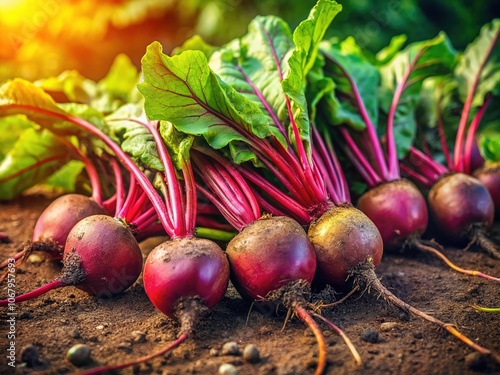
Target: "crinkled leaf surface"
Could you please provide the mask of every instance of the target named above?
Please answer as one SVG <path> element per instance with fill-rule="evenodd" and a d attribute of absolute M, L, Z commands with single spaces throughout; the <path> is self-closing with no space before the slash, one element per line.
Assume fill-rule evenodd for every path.
<path fill-rule="evenodd" d="M 18 139 L 14 146 L 7 154 L 0 164 L 0 200 L 9 200 L 21 194 L 24 190 L 41 182 L 65 164 L 68 153 L 66 147 L 59 142 L 51 132 L 45 129 L 39 130 L 31 128 L 24 131 Z"/>
<path fill-rule="evenodd" d="M 271 135 L 271 131 L 265 117 L 259 108 L 218 77 L 209 67 L 205 55 L 199 51 L 186 51 L 171 57 L 162 53 L 162 47 L 157 41 L 148 46 L 146 55 L 142 58 L 144 77 L 144 81 L 138 86 L 145 99 L 145 110 L 148 117 L 154 120 L 163 120 L 171 122 L 182 132 L 194 135 L 203 135 L 211 146 L 216 149 L 224 147 L 231 142 L 240 141 L 247 142 L 249 133 L 261 138 Z"/>
<path fill-rule="evenodd" d="M 440 33 L 436 38 L 410 44 L 385 65 L 380 68 L 382 81 L 379 93 L 380 106 L 384 114 L 388 114 L 396 88 L 400 84 L 405 85 L 399 98 L 394 117 L 394 134 L 398 157 L 402 158 L 407 154 L 416 134 L 416 122 L 415 113 L 418 102 L 423 81 L 430 77 L 449 74 L 454 68 L 456 61 L 456 53 L 445 33 Z M 381 117 L 385 125 L 386 116 Z"/>
<path fill-rule="evenodd" d="M 472 42 L 467 47 L 464 52 L 460 57 L 455 70 L 455 75 L 459 84 L 459 92 L 463 103 L 469 92 L 470 92 L 476 87 L 473 102 L 473 106 L 478 106 L 482 105 L 486 94 L 491 93 L 498 95 L 500 94 L 500 47 L 498 44 L 498 40 L 500 33 L 500 19 L 496 19 L 481 28 L 480 35 Z"/>
<path fill-rule="evenodd" d="M 360 113 L 359 105 L 360 101 L 364 106 L 372 124 L 376 126 L 378 121 L 378 110 L 377 90 L 380 80 L 379 73 L 376 67 L 368 60 L 351 36 L 341 42 L 331 40 L 322 42 L 320 48 L 325 60 L 325 75 L 332 78 L 335 83 L 335 91 L 330 95 L 326 97 L 325 104 L 326 108 L 325 112 L 330 120 L 334 125 L 347 124 L 357 130 L 365 129 L 366 124 Z"/>

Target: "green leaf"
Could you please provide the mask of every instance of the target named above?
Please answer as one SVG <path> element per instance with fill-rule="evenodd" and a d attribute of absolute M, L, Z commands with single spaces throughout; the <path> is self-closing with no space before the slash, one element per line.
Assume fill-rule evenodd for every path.
<path fill-rule="evenodd" d="M 97 83 L 97 91 L 91 102 L 92 106 L 104 114 L 108 114 L 114 111 L 124 104 L 131 102 L 137 102 L 142 99 L 137 90 L 137 85 L 140 79 L 140 73 L 137 68 L 132 62 L 129 57 L 124 54 L 119 54 L 115 59 L 109 71 L 105 77 Z"/>
<path fill-rule="evenodd" d="M 467 96 L 474 88 L 476 84 L 478 85 L 474 94 L 473 106 L 479 106 L 483 104 L 485 95 L 489 93 L 500 94 L 500 47 L 497 42 L 500 34 L 500 19 L 496 19 L 481 28 L 480 35 L 472 42 L 467 47 L 464 52 L 460 57 L 455 70 L 455 75 L 458 81 L 459 85 L 458 89 L 463 103 Z"/>
<path fill-rule="evenodd" d="M 143 107 L 137 104 L 128 104 L 121 107 L 116 111 L 106 117 L 107 127 L 108 131 L 107 133 L 113 140 L 119 144 L 123 151 L 129 154 L 132 159 L 137 163 L 162 172 L 164 168 L 159 157 L 154 139 L 152 135 L 143 124 L 138 123 L 138 121 L 145 123 L 149 121 L 145 115 Z"/>
<path fill-rule="evenodd" d="M 84 77 L 76 71 L 72 70 L 70 71 L 65 71 L 55 77 L 51 77 L 35 81 L 34 85 L 41 88 L 48 93 L 58 102 L 69 102 L 90 103 L 91 99 L 96 94 L 96 83 Z"/>
<path fill-rule="evenodd" d="M 265 117 L 257 106 L 245 98 L 226 83 L 219 79 L 215 73 L 209 68 L 205 55 L 199 51 L 186 51 L 178 55 L 170 57 L 162 53 L 162 47 L 157 41 L 148 46 L 146 55 L 142 58 L 144 81 L 138 86 L 145 99 L 145 110 L 148 117 L 154 120 L 163 120 L 172 122 L 179 131 L 194 135 L 203 135 L 211 146 L 216 149 L 224 147 L 231 142 L 240 141 L 246 142 L 249 135 L 254 135 L 261 138 L 271 135 L 271 131 Z"/>
<path fill-rule="evenodd" d="M 258 105 L 261 110 L 266 116 L 275 136 L 283 145 L 287 146 L 285 135 L 294 143 L 293 129 L 289 126 L 291 117 L 297 126 L 302 140 L 307 145 L 309 141 L 309 119 L 307 113 L 307 103 L 304 92 L 307 72 L 314 66 L 318 52 L 318 45 L 335 15 L 340 12 L 341 6 L 331 0 L 320 0 L 311 11 L 308 18 L 300 23 L 293 34 L 285 21 L 275 16 L 257 17 L 250 23 L 248 33 L 240 39 L 231 42 L 212 55 L 210 62 L 212 69 L 226 82 L 247 98 Z M 291 99 L 289 109 L 287 105 L 287 97 Z"/>
<path fill-rule="evenodd" d="M 485 128 L 479 135 L 478 143 L 480 150 L 482 156 L 489 162 L 500 162 L 500 127 L 497 120 L 497 123 Z"/>
<path fill-rule="evenodd" d="M 66 193 L 75 192 L 77 189 L 77 182 L 82 173 L 84 173 L 85 165 L 84 163 L 78 160 L 71 160 L 64 165 L 58 170 L 44 181 L 43 180 L 43 184 L 57 189 L 62 193 Z M 88 190 L 91 191 L 91 187 L 89 185 Z"/>
<path fill-rule="evenodd" d="M 58 105 L 44 90 L 27 81 L 19 79 L 15 79 L 4 84 L 0 89 L 0 117 L 23 114 L 31 121 L 47 129 L 60 136 L 77 135 L 85 138 L 90 136 L 85 132 L 57 115 L 66 116 L 71 115 L 83 118 L 101 129 L 104 127 L 103 117 L 101 113 L 95 109 L 85 104 L 73 103 L 63 103 Z"/>
<path fill-rule="evenodd" d="M 335 83 L 335 92 L 325 98 L 325 113 L 333 125 L 347 124 L 357 130 L 362 130 L 367 126 L 361 114 L 360 105 L 364 107 L 372 124 L 376 126 L 378 119 L 378 109 L 377 90 L 380 80 L 379 73 L 376 68 L 365 56 L 361 49 L 352 37 L 348 37 L 343 42 L 325 41 L 319 46 L 325 58 L 325 76 L 332 78 Z"/>
<path fill-rule="evenodd" d="M 170 154 L 173 162 L 176 167 L 180 170 L 187 164 L 189 160 L 191 147 L 194 140 L 193 136 L 183 134 L 176 130 L 172 123 L 165 121 L 161 121 L 159 130 Z"/>
<path fill-rule="evenodd" d="M 36 127 L 36 124 L 30 121 L 23 115 L 19 115 L 15 116 L 11 116 L 0 118 L 0 131 L 2 135 L 0 138 L 0 161 L 5 158 L 6 154 L 12 149 L 17 140 L 25 130 Z"/>
<path fill-rule="evenodd" d="M 32 121 L 41 125 L 51 126 L 54 120 L 48 120 L 46 115 L 38 111 L 24 110 L 18 106 L 28 106 L 35 107 L 39 109 L 46 110 L 61 114 L 65 114 L 65 112 L 59 108 L 51 96 L 42 89 L 30 82 L 22 79 L 14 79 L 3 84 L 0 88 L 0 116 L 8 116 L 14 114 L 24 114 Z"/>
<path fill-rule="evenodd" d="M 182 45 L 173 49 L 172 55 L 179 54 L 185 51 L 190 50 L 198 50 L 204 53 L 208 60 L 215 51 L 216 51 L 217 47 L 212 45 L 208 43 L 199 35 L 194 35 L 194 36 L 185 41 Z"/>
<path fill-rule="evenodd" d="M 0 200 L 8 200 L 20 195 L 26 189 L 39 183 L 52 174 L 66 162 L 67 154 L 67 149 L 55 137 L 52 133 L 47 130 L 38 130 L 31 128 L 23 132 L 13 147 L 7 154 L 0 164 Z"/>
<path fill-rule="evenodd" d="M 407 36 L 405 34 L 401 34 L 393 37 L 390 41 L 389 45 L 385 47 L 378 52 L 375 57 L 377 65 L 383 65 L 387 63 L 399 52 L 400 52 L 407 40 Z"/>
<path fill-rule="evenodd" d="M 398 102 L 394 116 L 394 134 L 398 157 L 403 158 L 408 152 L 414 140 L 416 132 L 416 121 L 415 114 L 417 105 L 419 101 L 421 88 L 424 80 L 430 77 L 449 74 L 454 68 L 456 61 L 456 53 L 445 33 L 440 33 L 435 39 L 412 43 L 399 53 L 386 65 L 381 66 L 380 71 L 382 80 L 379 95 L 382 110 L 385 114 L 384 119 L 385 120 L 393 104 L 394 96 Z M 397 93 L 395 88 L 399 85 L 403 85 L 402 92 Z"/>

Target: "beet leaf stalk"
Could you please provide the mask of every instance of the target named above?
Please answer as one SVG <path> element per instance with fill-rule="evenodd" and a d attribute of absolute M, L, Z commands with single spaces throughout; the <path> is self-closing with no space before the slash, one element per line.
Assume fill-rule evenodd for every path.
<path fill-rule="evenodd" d="M 54 127 L 62 123 L 71 125 L 103 142 L 129 172 L 144 191 L 154 208 L 163 227 L 171 239 L 161 244 L 150 253 L 146 261 L 143 278 L 146 291 L 153 304 L 166 314 L 181 321 L 181 332 L 176 346 L 190 336 L 197 321 L 207 310 L 215 305 L 224 295 L 229 280 L 229 265 L 220 247 L 211 241 L 194 237 L 196 217 L 196 189 L 189 159 L 182 159 L 181 172 L 186 186 L 182 192 L 174 166 L 155 123 L 143 123 L 158 150 L 158 157 L 163 168 L 164 179 L 161 183 L 166 199 L 162 198 L 148 178 L 133 161 L 112 139 L 96 126 L 83 119 L 62 110 L 49 100 L 42 102 L 40 98 L 47 99 L 46 94 L 39 92 L 38 103 L 44 105 L 21 104 L 13 98 L 9 103 L 0 106 L 0 114 L 23 113 L 31 117 L 44 120 L 44 126 Z M 52 289 L 69 283 L 65 278 L 60 278 L 49 285 Z M 69 258 L 71 265 L 79 266 L 78 259 Z M 100 265 L 108 270 L 109 262 L 100 260 Z M 79 286 L 89 279 L 89 275 L 84 275 L 83 281 L 79 280 Z M 108 217 L 112 221 L 125 228 L 118 220 Z M 112 249 L 121 245 L 104 244 Z M 76 231 L 75 237 L 87 237 Z M 140 259 L 139 274 L 142 266 L 142 258 Z M 107 366 L 103 371 L 109 370 L 114 367 Z M 107 221 L 99 216 L 98 221 Z M 70 283 L 77 284 L 72 278 Z M 93 374 L 101 371 L 94 369 Z M 114 240 L 106 233 L 110 241 Z M 107 279 L 101 275 L 98 279 Z M 115 365 L 122 369 L 124 365 Z M 137 363 L 132 361 L 128 365 Z M 130 230 L 126 229 L 132 237 Z"/>
<path fill-rule="evenodd" d="M 240 232 L 227 244 L 226 251 L 231 267 L 231 278 L 236 288 L 245 300 L 253 302 L 271 301 L 279 306 L 283 305 L 289 312 L 293 311 L 313 332 L 317 340 L 319 349 L 318 362 L 315 373 L 322 374 L 326 366 L 326 343 L 323 334 L 307 310 L 311 293 L 310 285 L 316 272 L 316 255 L 305 231 L 298 222 L 286 216 L 278 216 L 262 215 L 259 201 L 237 167 L 221 155 L 206 147 L 195 147 L 192 153 L 196 174 L 201 180 L 197 188 L 216 206 L 226 218 Z M 339 330 L 340 334 L 346 342 L 358 362 L 359 356 L 344 333 Z"/>
<path fill-rule="evenodd" d="M 327 122 L 338 126 L 338 133 L 344 142 L 344 151 L 370 189 L 358 199 L 358 207 L 374 221 L 380 231 L 384 241 L 384 248 L 391 249 L 399 247 L 412 248 L 436 255 L 455 271 L 496 280 L 497 279 L 478 271 L 465 270 L 453 264 L 441 251 L 441 246 L 435 242 L 424 241 L 420 237 L 425 232 L 428 222 L 428 213 L 425 199 L 416 186 L 401 176 L 398 159 L 407 152 L 411 144 L 416 126 L 413 114 L 421 85 L 423 79 L 446 71 L 453 66 L 454 54 L 445 35 L 440 35 L 435 39 L 410 45 L 385 66 L 380 69 L 386 81 L 384 86 L 389 93 L 383 98 L 391 98 L 388 109 L 386 131 L 387 153 L 383 152 L 381 143 L 377 136 L 375 127 L 378 120 L 378 108 L 373 93 L 377 91 L 380 78 L 378 70 L 357 49 L 354 40 L 349 38 L 340 43 L 332 42 L 325 42 L 320 46 L 325 62 L 325 75 L 330 76 L 338 82 L 337 97 L 326 95 L 322 108 L 322 116 Z M 444 172 L 444 168 L 435 165 L 426 167 L 426 172 L 430 175 L 438 175 Z M 397 138 L 399 150 L 395 146 Z"/>
<path fill-rule="evenodd" d="M 492 85 L 499 80 L 490 77 L 488 72 L 498 68 L 498 39 L 500 32 L 500 22 L 496 20 L 483 27 L 479 36 L 466 48 L 455 69 L 459 91 L 464 96 L 464 100 L 455 140 L 453 157 L 447 157 L 448 165 L 444 166 L 430 156 L 413 147 L 401 164 L 404 171 L 411 178 L 429 188 L 428 199 L 430 218 L 442 237 L 457 245 L 468 241 L 469 245 L 476 244 L 495 258 L 500 258 L 500 248 L 487 237 L 487 232 L 492 228 L 495 212 L 495 205 L 492 195 L 479 179 L 471 176 L 471 155 L 476 132 L 492 98 Z M 446 129 L 443 129 L 442 109 L 437 107 L 439 133 L 444 135 Z M 442 141 L 443 153 L 450 156 L 446 141 Z M 478 108 L 470 121 L 473 106 Z M 437 100 L 435 104 L 440 105 L 441 101 Z"/>
<path fill-rule="evenodd" d="M 282 203 L 278 214 L 291 211 L 298 213 L 297 217 L 290 215 L 302 224 L 309 225 L 308 236 L 316 250 L 317 272 L 315 276 L 332 285 L 344 285 L 354 267 L 367 261 L 376 266 L 380 261 L 383 249 L 382 237 L 374 223 L 364 214 L 350 204 L 335 204 L 326 190 L 335 185 L 333 176 L 327 184 L 321 173 L 334 164 L 333 158 L 322 162 L 324 167 L 319 166 L 319 155 L 313 157 L 311 149 L 312 133 L 305 95 L 305 76 L 317 57 L 317 52 L 310 48 L 313 44 L 317 46 L 321 38 L 311 43 L 311 36 L 323 35 L 314 29 L 318 27 L 318 18 L 327 12 L 318 12 L 319 6 L 333 5 L 328 1 L 320 1 L 308 20 L 303 21 L 291 36 L 285 24 L 277 18 L 257 18 L 251 25 L 248 36 L 221 48 L 220 53 L 214 52 L 209 61 L 201 51 L 187 50 L 178 55 L 170 56 L 163 54 L 159 42 L 151 44 L 142 60 L 144 80 L 138 87 L 145 98 L 146 115 L 151 119 L 170 121 L 179 132 L 204 137 L 211 148 L 224 150 L 226 156 L 241 166 L 241 173 L 270 204 L 265 210 Z M 257 177 L 262 173 L 270 174 L 278 183 L 272 184 Z M 275 66 L 268 78 L 258 75 L 268 71 L 261 66 Z M 301 150 L 305 151 L 309 166 L 305 165 Z M 263 45 L 268 54 L 257 49 L 257 45 Z M 347 196 L 339 191 L 336 198 Z M 270 59 L 258 65 L 261 58 Z M 430 320 L 444 328 L 444 324 Z M 305 177 L 312 172 L 312 178 Z"/>

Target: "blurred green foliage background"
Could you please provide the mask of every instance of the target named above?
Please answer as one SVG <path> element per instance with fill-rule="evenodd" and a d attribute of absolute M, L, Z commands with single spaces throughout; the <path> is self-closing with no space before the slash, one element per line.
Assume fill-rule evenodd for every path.
<path fill-rule="evenodd" d="M 118 53 L 126 53 L 138 67 L 148 44 L 154 40 L 160 41 L 168 52 L 195 34 L 200 34 L 210 43 L 219 45 L 244 34 L 250 20 L 257 15 L 278 15 L 285 19 L 293 28 L 306 16 L 316 0 L 290 1 L 286 0 L 76 0 L 0 0 L 0 69 L 0 82 L 13 77 L 20 77 L 32 80 L 59 74 L 62 70 L 75 69 L 88 78 L 96 80 L 103 77 Z M 352 34 L 361 46 L 375 52 L 385 46 L 393 35 L 406 34 L 409 42 L 433 37 L 441 30 L 447 32 L 456 48 L 461 49 L 477 35 L 481 25 L 500 15 L 500 0 L 485 1 L 447 0 L 385 0 L 381 1 L 363 0 L 339 0 L 344 9 L 332 24 L 329 35 L 343 38 Z"/>

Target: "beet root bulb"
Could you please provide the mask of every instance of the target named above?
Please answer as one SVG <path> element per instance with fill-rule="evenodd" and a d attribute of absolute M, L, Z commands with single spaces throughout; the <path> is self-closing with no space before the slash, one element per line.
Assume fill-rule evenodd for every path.
<path fill-rule="evenodd" d="M 385 249 L 394 249 L 402 246 L 408 238 L 419 237 L 425 232 L 428 224 L 428 211 L 426 202 L 424 196 L 413 183 L 406 179 L 400 179 L 381 184 L 363 194 L 359 199 L 357 203 L 357 207 L 370 218 L 377 227 L 382 237 Z"/>
<path fill-rule="evenodd" d="M 363 212 L 350 205 L 332 207 L 311 224 L 308 231 L 308 236 L 315 249 L 318 264 L 317 275 L 317 281 L 335 286 L 345 284 L 352 269 L 359 264 L 370 260 L 375 267 L 379 264 L 383 253 L 383 243 L 382 238 L 376 226 Z"/>
<path fill-rule="evenodd" d="M 75 225 L 68 235 L 64 251 L 64 264 L 63 273 L 60 278 L 68 285 L 74 285 L 78 288 L 98 297 L 108 297 L 122 292 L 130 287 L 138 278 L 142 269 L 142 254 L 138 244 L 132 233 L 124 224 L 108 215 L 92 215 L 82 220 Z"/>
<path fill-rule="evenodd" d="M 279 216 L 273 217 L 263 217 L 247 226 L 229 242 L 226 251 L 231 267 L 231 279 L 242 297 L 250 301 L 265 299 L 270 292 L 280 289 L 291 282 L 303 280 L 308 284 L 312 282 L 316 269 L 316 258 L 314 250 L 303 227 L 291 218 Z"/>
<path fill-rule="evenodd" d="M 61 260 L 65 243 L 69 233 L 74 226 L 81 220 L 92 215 L 105 215 L 106 212 L 104 208 L 90 198 L 86 196 L 78 194 L 66 194 L 56 199 L 42 212 L 35 225 L 33 233 L 33 251 L 42 250 L 49 253 L 55 260 Z"/>
<path fill-rule="evenodd" d="M 211 309 L 223 298 L 229 281 L 229 264 L 221 248 L 215 242 L 205 239 L 192 237 L 173 239 L 162 243 L 152 250 L 145 262 L 143 277 L 145 291 L 153 305 L 159 310 L 171 318 L 178 318 L 179 310 L 183 308 L 195 310 L 204 307 Z M 184 306 L 194 299 L 198 301 L 192 307 Z M 194 324 L 197 318 L 190 318 Z"/>
<path fill-rule="evenodd" d="M 430 217 L 434 226 L 439 230 L 441 236 L 453 243 L 459 244 L 470 239 L 470 232 L 474 226 L 481 226 L 487 229 L 491 228 L 494 218 L 494 205 L 490 194 L 483 184 L 477 179 L 463 173 L 451 173 L 443 176 L 436 182 L 430 190 L 428 196 L 428 201 Z"/>
<path fill-rule="evenodd" d="M 476 170 L 473 174 L 488 190 L 493 200 L 495 208 L 495 213 L 496 217 L 500 217 L 500 163 L 496 163 L 494 164 L 488 165 Z"/>

